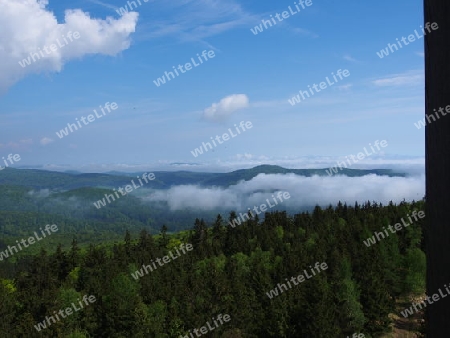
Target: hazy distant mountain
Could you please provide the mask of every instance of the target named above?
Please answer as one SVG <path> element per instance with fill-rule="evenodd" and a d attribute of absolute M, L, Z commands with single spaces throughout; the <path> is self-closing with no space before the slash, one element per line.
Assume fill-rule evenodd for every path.
<path fill-rule="evenodd" d="M 89 187 L 114 188 L 118 186 L 129 184 L 134 177 L 137 183 L 137 176 L 141 177 L 143 172 L 129 174 L 116 172 L 107 174 L 89 173 L 58 172 L 32 169 L 18 169 L 6 168 L 1 172 L 0 179 L 0 185 L 14 185 L 31 187 L 37 189 L 57 189 L 66 190 Z M 170 171 L 155 171 L 155 180 L 145 184 L 145 187 L 156 189 L 166 189 L 176 185 L 185 185 L 214 186 L 227 187 L 238 183 L 243 180 L 248 181 L 260 174 L 294 174 L 309 177 L 314 175 L 327 176 L 326 169 L 287 169 L 279 166 L 271 165 L 261 165 L 253 168 L 237 170 L 229 173 L 207 173 L 184 171 L 168 172 Z M 351 169 L 343 169 L 337 174 L 352 177 L 359 177 L 371 174 L 393 177 L 405 177 L 406 173 L 401 173 L 395 172 L 389 169 L 373 169 L 369 170 Z"/>
<path fill-rule="evenodd" d="M 249 169 L 244 169 L 235 171 L 228 173 L 219 174 L 220 176 L 206 178 L 200 183 L 206 186 L 211 185 L 222 186 L 227 186 L 235 184 L 242 180 L 250 180 L 260 174 L 294 174 L 302 176 L 310 177 L 314 175 L 323 176 L 328 176 L 326 169 L 288 169 L 274 165 L 262 165 Z M 343 175 L 351 177 L 358 177 L 370 174 L 374 174 L 382 176 L 397 177 L 405 177 L 406 173 L 396 173 L 389 169 L 373 169 L 369 170 L 349 169 L 344 169 L 339 171 L 339 175 Z"/>
<path fill-rule="evenodd" d="M 144 186 L 155 190 L 140 189 L 109 204 L 103 208 L 97 209 L 93 203 L 103 199 L 106 194 L 113 194 L 113 189 L 130 184 L 132 179 L 138 184 L 137 176 L 142 177 L 142 173 L 81 173 L 57 172 L 34 169 L 18 169 L 6 168 L 0 172 L 0 234 L 18 235 L 21 231 L 30 230 L 39 223 L 48 222 L 56 222 L 67 225 L 67 229 L 85 231 L 87 225 L 105 234 L 121 234 L 125 228 L 138 230 L 144 228 L 157 232 L 164 223 L 172 231 L 192 228 L 192 220 L 199 217 L 211 223 L 219 212 L 226 218 L 230 210 L 241 210 L 240 203 L 246 207 L 254 205 L 252 195 L 259 195 L 261 204 L 272 194 L 281 190 L 275 185 L 262 184 L 248 189 L 240 189 L 235 186 L 241 181 L 249 181 L 261 174 L 293 174 L 309 177 L 313 175 L 328 176 L 325 169 L 288 169 L 272 165 L 262 165 L 249 169 L 244 169 L 226 173 L 202 173 L 186 171 L 169 172 L 165 171 L 155 171 L 155 181 L 150 181 Z M 371 174 L 395 177 L 405 177 L 405 173 L 397 173 L 390 170 L 357 170 L 343 169 L 339 174 L 354 177 Z M 295 212 L 312 210 L 317 202 L 300 199 L 296 205 L 283 204 L 279 208 Z M 170 206 L 175 201 L 184 207 L 172 210 Z M 214 192 L 214 197 L 205 196 L 205 190 L 209 193 Z M 165 190 L 175 188 L 175 193 L 169 191 L 167 196 Z M 178 190 L 179 185 L 192 185 Z M 216 203 L 211 203 L 211 198 L 216 199 Z M 220 189 L 210 189 L 213 185 Z M 162 196 L 159 200 L 154 196 Z M 265 181 L 271 181 L 268 176 Z"/>

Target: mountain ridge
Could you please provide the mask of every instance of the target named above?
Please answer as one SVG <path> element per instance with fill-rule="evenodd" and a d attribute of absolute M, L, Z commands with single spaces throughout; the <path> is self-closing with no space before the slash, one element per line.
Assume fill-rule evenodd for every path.
<path fill-rule="evenodd" d="M 121 175 L 105 173 L 85 173 L 61 172 L 38 169 L 27 169 L 7 168 L 2 171 L 0 178 L 0 185 L 10 185 L 25 186 L 37 189 L 55 189 L 68 190 L 86 187 L 92 187 L 111 188 L 128 184 L 135 176 L 140 176 L 145 172 L 123 173 Z M 290 169 L 275 165 L 264 164 L 248 169 L 241 169 L 226 173 L 210 173 L 186 171 L 154 171 L 156 179 L 145 185 L 147 188 L 160 189 L 167 189 L 176 185 L 197 185 L 205 187 L 212 186 L 226 187 L 236 184 L 241 181 L 248 181 L 260 174 L 293 174 L 301 176 L 310 177 L 314 175 L 323 176 L 329 176 L 327 172 L 330 168 L 316 169 Z M 350 177 L 359 177 L 371 174 L 382 176 L 397 177 L 406 177 L 406 173 L 395 172 L 391 169 L 351 169 L 343 168 L 335 175 L 342 175 Z"/>

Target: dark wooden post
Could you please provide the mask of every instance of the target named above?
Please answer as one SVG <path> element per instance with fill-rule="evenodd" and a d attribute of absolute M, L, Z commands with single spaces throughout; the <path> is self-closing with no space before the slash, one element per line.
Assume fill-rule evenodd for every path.
<path fill-rule="evenodd" d="M 446 296 L 445 283 L 450 288 L 450 113 L 435 112 L 440 108 L 450 106 L 450 0 L 424 0 L 424 14 L 425 22 L 436 22 L 439 28 L 425 36 L 425 113 L 429 120 L 425 129 L 426 175 L 426 236 L 425 240 L 427 253 L 427 295 L 431 297 L 441 289 Z M 450 295 L 426 306 L 428 310 L 427 321 L 427 337 L 434 338 L 450 338 Z M 435 116 L 436 122 L 431 116 Z"/>

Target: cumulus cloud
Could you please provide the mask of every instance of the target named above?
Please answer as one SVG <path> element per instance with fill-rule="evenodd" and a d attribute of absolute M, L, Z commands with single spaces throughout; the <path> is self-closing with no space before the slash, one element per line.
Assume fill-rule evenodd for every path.
<path fill-rule="evenodd" d="M 0 94 L 21 79 L 30 74 L 35 74 L 45 72 L 59 72 L 67 61 L 89 54 L 103 54 L 113 56 L 130 47 L 130 34 L 134 33 L 139 13 L 130 12 L 117 19 L 108 16 L 105 20 L 91 18 L 89 14 L 77 9 L 66 10 L 64 23 L 58 23 L 55 15 L 46 8 L 49 0 L 0 0 L 0 20 L 1 24 L 0 37 L 0 74 Z M 33 53 L 39 53 L 40 50 L 44 56 L 39 59 L 35 55 L 35 61 L 27 58 Z M 70 33 L 79 32 L 79 39 L 67 39 Z M 24 58 L 32 62 L 27 65 L 23 63 Z M 50 45 L 57 45 L 56 50 L 50 50 Z M 50 53 L 44 51 L 45 46 Z M 64 42 L 65 37 L 68 43 Z"/>
<path fill-rule="evenodd" d="M 306 177 L 293 174 L 279 175 L 271 175 L 261 174 L 249 181 L 243 181 L 227 188 L 209 187 L 201 187 L 189 185 L 172 187 L 171 189 L 154 191 L 143 200 L 154 202 L 167 202 L 172 211 L 188 208 L 203 210 L 224 209 L 228 210 L 245 211 L 250 208 L 261 205 L 267 199 L 272 201 L 271 197 L 274 192 L 281 191 L 288 191 L 292 197 L 282 203 L 282 207 L 289 208 L 297 208 L 317 205 L 326 206 L 330 204 L 335 205 L 339 201 L 352 205 L 356 202 L 361 203 L 374 201 L 386 204 L 391 201 L 398 203 L 404 199 L 408 201 L 423 199 L 425 192 L 425 176 L 403 177 L 393 177 L 370 175 L 359 177 L 336 176 L 330 177 L 320 176 Z"/>
<path fill-rule="evenodd" d="M 234 94 L 221 99 L 219 103 L 214 103 L 209 107 L 204 110 L 203 117 L 208 120 L 214 122 L 220 122 L 224 121 L 230 117 L 232 113 L 240 109 L 245 108 L 249 106 L 249 100 L 246 94 Z"/>

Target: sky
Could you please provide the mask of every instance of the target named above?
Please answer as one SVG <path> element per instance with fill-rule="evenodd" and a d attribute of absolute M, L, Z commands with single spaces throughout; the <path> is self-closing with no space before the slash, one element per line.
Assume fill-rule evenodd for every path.
<path fill-rule="evenodd" d="M 410 170 L 424 167 L 424 129 L 414 126 L 424 115 L 424 72 L 423 37 L 380 57 L 380 50 L 417 31 L 420 36 L 423 19 L 423 1 L 413 0 L 388 1 L 312 0 L 301 5 L 298 1 L 200 0 L 158 1 L 133 0 L 137 6 L 122 0 L 0 0 L 0 125 L 0 157 L 19 153 L 20 161 L 9 163 L 11 167 L 32 167 L 56 170 L 106 171 L 111 170 L 136 171 L 143 169 L 226 171 L 267 163 L 292 168 L 326 167 L 347 156 L 368 150 L 377 141 L 385 140 L 388 144 L 355 163 L 354 168 L 398 167 Z M 322 82 L 326 84 L 304 96 L 299 102 L 292 101 L 296 94 Z M 63 135 L 61 130 L 78 121 L 80 125 Z M 208 151 L 194 152 L 206 142 L 212 144 Z M 32 59 L 30 54 L 40 52 L 46 57 Z M 272 25 L 259 25 L 273 17 Z M 210 140 L 220 134 L 221 142 Z"/>

